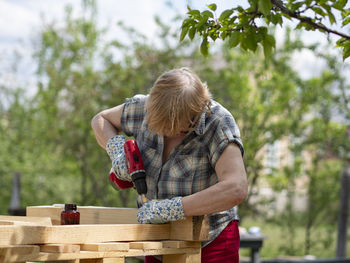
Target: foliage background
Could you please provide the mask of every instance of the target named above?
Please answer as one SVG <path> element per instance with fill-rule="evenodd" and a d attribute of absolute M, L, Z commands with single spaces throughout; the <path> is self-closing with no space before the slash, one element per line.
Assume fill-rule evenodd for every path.
<path fill-rule="evenodd" d="M 317 44 L 305 45 L 297 35 L 286 29 L 284 44 L 265 60 L 262 49 L 253 54 L 230 48 L 228 43 L 224 43 L 207 57 L 201 55 L 197 47 L 200 39 L 194 38 L 194 43 L 187 40 L 179 42 L 179 29 L 165 24 L 157 16 L 158 34 L 157 39 L 149 39 L 135 30 L 122 23 L 118 24 L 119 31 L 128 35 L 129 43 L 124 43 L 116 36 L 111 40 L 105 41 L 106 29 L 98 28 L 96 21 L 98 12 L 95 1 L 82 1 L 83 13 L 78 17 L 72 17 L 72 7 L 67 7 L 64 25 L 43 22 L 39 36 L 34 43 L 38 82 L 36 92 L 31 96 L 26 96 L 26 87 L 3 82 L 0 86 L 0 214 L 7 214 L 10 199 L 13 173 L 18 172 L 22 175 L 22 206 L 72 202 L 83 205 L 122 206 L 135 207 L 135 190 L 116 191 L 107 183 L 110 164 L 107 154 L 96 144 L 90 124 L 92 117 L 99 111 L 123 103 L 124 99 L 138 93 L 146 94 L 159 74 L 174 67 L 190 66 L 208 83 L 214 98 L 230 110 L 239 124 L 246 151 L 244 159 L 249 179 L 249 197 L 239 208 L 243 226 L 259 225 L 272 241 L 262 252 L 265 257 L 314 255 L 322 257 L 332 257 L 335 252 L 335 239 L 340 177 L 349 149 L 349 83 L 345 77 L 346 67 L 337 56 L 329 55 L 329 48 Z M 308 50 L 323 60 L 326 65 L 320 74 L 311 78 L 304 79 L 291 67 L 292 54 L 301 50 Z M 264 147 L 280 140 L 288 140 L 293 159 L 289 163 L 277 168 L 266 169 L 264 165 Z M 275 193 L 287 192 L 289 202 L 283 211 L 279 212 L 273 207 L 274 199 L 260 199 L 260 182 L 268 182 Z M 300 178 L 304 180 L 308 198 L 305 212 L 295 211 L 293 204 L 297 183 Z M 180 25 L 181 15 L 173 21 Z M 305 159 L 305 151 L 310 156 L 310 160 Z"/>

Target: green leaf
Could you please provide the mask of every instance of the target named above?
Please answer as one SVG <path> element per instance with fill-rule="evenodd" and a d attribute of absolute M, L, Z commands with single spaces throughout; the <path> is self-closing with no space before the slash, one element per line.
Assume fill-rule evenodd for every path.
<path fill-rule="evenodd" d="M 324 10 L 318 7 L 313 7 L 312 10 L 316 13 L 322 16 L 326 16 L 326 13 L 323 11 Z"/>
<path fill-rule="evenodd" d="M 214 41 L 218 38 L 218 34 L 215 32 L 211 32 L 210 34 L 209 32 L 209 37 Z"/>
<path fill-rule="evenodd" d="M 303 22 L 301 22 L 297 24 L 296 29 L 300 29 L 304 26 Z"/>
<path fill-rule="evenodd" d="M 269 20 L 275 25 L 277 25 L 279 22 L 279 20 L 277 15 L 271 15 Z"/>
<path fill-rule="evenodd" d="M 335 1 L 337 2 L 333 4 L 333 8 L 338 9 L 336 10 L 342 11 L 345 6 L 347 2 L 347 0 L 337 0 L 339 1 Z"/>
<path fill-rule="evenodd" d="M 182 41 L 185 37 L 189 29 L 189 28 L 187 25 L 186 27 L 182 27 L 182 29 L 180 37 L 180 41 Z"/>
<path fill-rule="evenodd" d="M 298 10 L 300 7 L 304 5 L 304 2 L 302 1 L 298 2 L 294 2 L 291 7 L 291 10 L 294 11 Z"/>
<path fill-rule="evenodd" d="M 194 37 L 196 32 L 196 27 L 194 26 L 189 30 L 188 35 L 191 40 L 193 40 Z"/>
<path fill-rule="evenodd" d="M 290 20 L 293 18 L 288 15 L 284 13 L 281 13 L 282 16 Z"/>
<path fill-rule="evenodd" d="M 343 21 L 342 26 L 343 27 L 350 23 L 350 17 L 348 18 L 347 18 Z"/>
<path fill-rule="evenodd" d="M 228 10 L 224 10 L 221 14 L 219 18 L 219 20 L 224 20 L 228 18 L 233 12 L 233 10 L 231 9 L 226 9 Z"/>
<path fill-rule="evenodd" d="M 263 43 L 263 50 L 265 58 L 267 58 L 271 56 L 272 52 L 273 49 L 271 48 L 273 47 L 268 44 L 264 42 Z"/>
<path fill-rule="evenodd" d="M 276 42 L 274 36 L 267 34 L 265 37 L 264 41 L 266 42 L 274 48 L 275 48 Z"/>
<path fill-rule="evenodd" d="M 262 26 L 258 28 L 258 32 L 263 34 L 265 36 L 267 34 L 268 30 L 268 28 L 264 26 Z"/>
<path fill-rule="evenodd" d="M 201 13 L 203 17 L 204 16 L 205 16 L 213 18 L 214 17 L 212 12 L 208 10 L 206 10 Z"/>
<path fill-rule="evenodd" d="M 350 56 L 350 43 L 346 43 L 348 44 L 344 47 L 343 52 L 343 60 L 344 60 Z"/>
<path fill-rule="evenodd" d="M 247 49 L 251 50 L 255 52 L 257 48 L 257 37 L 254 31 L 249 31 L 244 37 L 242 42 L 244 42 Z"/>
<path fill-rule="evenodd" d="M 279 15 L 278 18 L 279 22 L 278 20 L 278 24 L 282 26 L 283 24 L 283 20 L 281 15 Z"/>
<path fill-rule="evenodd" d="M 207 6 L 209 7 L 208 8 L 212 10 L 212 11 L 216 11 L 217 7 L 217 5 L 215 4 L 211 4 Z"/>
<path fill-rule="evenodd" d="M 242 42 L 241 40 L 240 47 L 245 51 L 247 51 L 248 50 L 246 38 L 242 37 Z"/>
<path fill-rule="evenodd" d="M 208 54 L 209 44 L 207 38 L 206 36 L 205 39 L 204 37 L 200 47 L 200 52 L 201 50 L 202 55 L 207 56 Z"/>
<path fill-rule="evenodd" d="M 335 17 L 332 12 L 326 12 L 328 13 L 328 17 L 331 24 L 334 24 L 336 21 Z"/>
<path fill-rule="evenodd" d="M 266 59 L 267 58 L 271 55 L 273 50 L 275 47 L 275 38 L 271 35 L 266 34 L 264 39 L 262 44 L 263 44 L 264 55 Z"/>
<path fill-rule="evenodd" d="M 181 28 L 185 27 L 194 22 L 195 21 L 191 18 L 188 18 L 184 20 L 181 27 L 183 27 Z"/>
<path fill-rule="evenodd" d="M 240 13 L 242 13 L 246 10 L 241 6 L 237 6 L 237 7 L 233 9 L 236 10 Z"/>
<path fill-rule="evenodd" d="M 228 34 L 227 31 L 225 31 L 220 34 L 220 38 L 223 40 L 225 40 Z"/>
<path fill-rule="evenodd" d="M 198 29 L 199 29 L 207 22 L 208 18 L 207 16 L 203 16 L 199 21 L 196 27 Z"/>
<path fill-rule="evenodd" d="M 247 41 L 247 45 L 248 49 L 253 50 L 251 51 L 255 52 L 257 48 L 257 41 L 255 36 L 253 35 L 249 35 L 246 40 Z"/>
<path fill-rule="evenodd" d="M 346 10 L 342 10 L 341 14 L 343 19 L 348 17 L 349 15 L 350 17 L 350 9 L 344 9 Z"/>
<path fill-rule="evenodd" d="M 258 7 L 259 11 L 261 11 L 266 17 L 269 14 L 272 7 L 272 4 L 270 0 L 259 0 Z"/>
<path fill-rule="evenodd" d="M 231 35 L 229 39 L 229 47 L 232 48 L 237 46 L 240 42 L 240 37 L 241 35 L 239 31 L 234 31 Z"/>
<path fill-rule="evenodd" d="M 347 40 L 346 38 L 339 38 L 341 39 L 337 40 L 336 45 L 337 43 L 336 47 L 344 47 Z"/>
<path fill-rule="evenodd" d="M 190 11 L 186 14 L 192 15 L 192 16 L 197 18 L 200 17 L 200 11 L 198 10 L 192 10 Z"/>

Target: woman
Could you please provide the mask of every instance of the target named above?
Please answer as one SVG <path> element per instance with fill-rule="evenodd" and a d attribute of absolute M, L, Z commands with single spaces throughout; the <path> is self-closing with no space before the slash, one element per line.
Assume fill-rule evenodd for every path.
<path fill-rule="evenodd" d="M 141 152 L 146 171 L 147 193 L 148 202 L 139 209 L 137 216 L 139 223 L 163 223 L 180 219 L 191 216 L 209 215 L 210 229 L 209 235 L 210 239 L 202 244 L 202 262 L 238 262 L 239 237 L 238 228 L 238 217 L 235 207 L 246 198 L 247 190 L 247 180 L 242 156 L 244 152 L 239 130 L 233 117 L 223 106 L 213 100 L 207 87 L 194 72 L 186 68 L 181 68 L 168 71 L 160 76 L 154 84 L 149 95 L 138 95 L 126 100 L 124 104 L 102 111 L 93 118 L 92 125 L 99 145 L 106 149 L 112 161 L 112 169 L 121 181 L 132 181 L 125 165 L 125 157 L 123 153 L 124 136 L 118 134 L 123 131 L 126 135 L 135 137 Z M 160 262 L 154 258 L 146 257 L 146 262 Z"/>

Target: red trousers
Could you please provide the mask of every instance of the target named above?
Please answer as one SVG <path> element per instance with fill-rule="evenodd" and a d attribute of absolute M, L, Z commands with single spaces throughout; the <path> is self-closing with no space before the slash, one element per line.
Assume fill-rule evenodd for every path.
<path fill-rule="evenodd" d="M 208 245 L 202 248 L 201 255 L 201 262 L 204 263 L 239 263 L 239 256 L 238 252 L 240 243 L 240 238 L 238 226 L 238 221 L 231 221 L 228 225 L 220 234 L 219 236 Z M 151 256 L 145 256 L 145 263 L 162 263 L 159 260 Z"/>

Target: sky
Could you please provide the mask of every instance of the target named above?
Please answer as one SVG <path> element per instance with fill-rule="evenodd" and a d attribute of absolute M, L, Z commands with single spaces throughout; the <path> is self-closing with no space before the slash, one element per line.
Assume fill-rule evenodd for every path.
<path fill-rule="evenodd" d="M 58 24 L 63 22 L 65 12 L 65 8 L 69 3 L 73 8 L 73 16 L 78 15 L 81 10 L 81 0 L 0 0 L 0 72 L 6 72 L 13 67 L 14 55 L 14 50 L 22 57 L 21 64 L 17 65 L 20 78 L 15 81 L 26 82 L 30 86 L 35 84 L 35 68 L 31 56 L 33 51 L 32 46 L 32 42 L 35 38 L 43 24 L 43 21 L 49 22 L 54 21 Z M 156 25 L 154 21 L 154 16 L 157 15 L 165 22 L 169 21 L 174 17 L 175 13 L 174 9 L 168 8 L 166 0 L 97 0 L 98 18 L 97 22 L 99 27 L 113 26 L 119 21 L 123 21 L 125 25 L 133 27 L 148 37 L 155 35 Z M 293 65 L 305 78 L 318 73 L 322 67 L 322 63 L 310 53 L 304 51 L 293 58 Z M 210 3 L 215 2 L 218 7 L 217 14 L 220 14 L 223 9 L 230 8 L 231 1 L 225 0 L 217 0 L 213 1 L 203 0 L 179 0 L 177 1 L 171 1 L 178 13 L 186 14 L 187 3 L 193 8 L 203 9 Z M 307 42 L 318 41 L 325 42 L 325 37 L 320 33 L 309 33 L 302 39 Z M 2 73 L 0 82 L 13 81 L 13 76 Z M 277 30 L 277 42 L 281 40 L 283 34 L 281 30 Z"/>
<path fill-rule="evenodd" d="M 81 13 L 82 7 L 82 0 L 0 0 L 0 83 L 16 83 L 20 86 L 26 85 L 30 95 L 36 91 L 36 84 L 35 65 L 32 58 L 33 50 L 33 43 L 43 25 L 43 22 L 49 23 L 54 21 L 57 24 L 63 23 L 65 15 L 65 7 L 70 4 L 73 8 L 73 16 L 76 17 Z M 96 0 L 98 10 L 97 21 L 98 27 L 103 28 L 108 27 L 113 29 L 118 21 L 122 21 L 127 27 L 133 27 L 143 34 L 150 38 L 156 34 L 156 24 L 154 20 L 155 15 L 159 16 L 163 22 L 168 22 L 172 24 L 171 20 L 176 14 L 180 13 L 185 14 L 187 11 L 187 4 L 190 4 L 192 8 L 204 9 L 211 1 L 198 0 L 194 1 L 185 0 L 171 1 L 174 8 L 169 8 L 166 0 L 131 0 L 127 1 L 117 0 Z M 218 6 L 218 12 L 230 7 L 230 2 L 223 0 L 215 1 Z M 107 35 L 113 39 L 118 32 L 110 30 Z M 20 63 L 13 63 L 18 56 L 21 58 Z M 17 74 L 13 74 L 13 67 L 17 68 Z"/>

